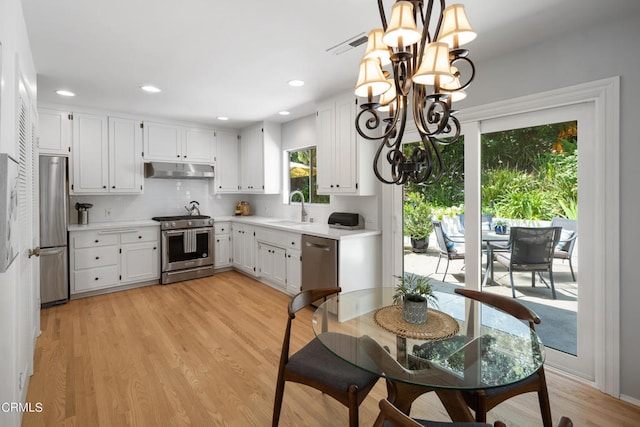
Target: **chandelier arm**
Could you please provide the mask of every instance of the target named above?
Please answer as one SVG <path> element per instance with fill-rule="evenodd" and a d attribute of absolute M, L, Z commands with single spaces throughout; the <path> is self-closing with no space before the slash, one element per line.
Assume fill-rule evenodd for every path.
<path fill-rule="evenodd" d="M 435 30 L 433 34 L 433 39 L 436 40 L 440 34 L 440 32 L 444 16 L 444 11 L 446 8 L 445 0 L 440 0 L 440 10 L 438 22 Z"/>
<path fill-rule="evenodd" d="M 383 31 L 386 31 L 388 26 L 386 16 L 384 9 L 383 1 L 382 0 L 378 0 L 378 4 L 379 12 L 381 18 L 383 29 Z"/>
<path fill-rule="evenodd" d="M 456 91 L 464 90 L 469 87 L 471 83 L 475 77 L 476 71 L 474 63 L 468 57 L 464 56 L 458 56 L 456 55 L 450 62 L 451 65 L 454 65 L 456 62 L 461 61 L 466 62 L 470 66 L 471 70 L 471 74 L 464 83 L 461 83 L 460 87 L 455 90 Z"/>
<path fill-rule="evenodd" d="M 450 136 L 445 140 L 439 138 L 435 136 L 431 136 L 432 139 L 439 144 L 445 146 L 450 145 L 458 141 L 460 136 L 460 124 L 458 119 L 454 116 L 450 116 L 450 121 L 454 125 L 449 124 L 447 133 L 451 133 L 451 129 L 455 128 L 455 134 Z"/>
<path fill-rule="evenodd" d="M 359 135 L 368 140 L 377 140 L 382 137 L 373 136 L 366 133 L 362 129 L 360 125 L 361 118 L 363 114 L 368 113 L 373 117 L 368 118 L 365 123 L 365 127 L 369 130 L 374 130 L 380 125 L 381 121 L 378 112 L 373 108 L 365 108 L 360 111 L 356 116 L 355 123 L 356 129 Z"/>

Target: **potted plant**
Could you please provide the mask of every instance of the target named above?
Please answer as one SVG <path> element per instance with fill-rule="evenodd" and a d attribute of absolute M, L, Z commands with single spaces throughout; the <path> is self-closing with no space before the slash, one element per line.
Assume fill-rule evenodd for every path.
<path fill-rule="evenodd" d="M 414 324 L 426 323 L 427 319 L 427 308 L 429 302 L 437 306 L 437 298 L 434 294 L 430 282 L 431 278 L 407 272 L 402 276 L 396 276 L 399 282 L 395 289 L 396 291 L 393 297 L 394 304 L 402 305 L 403 318 L 406 322 Z"/>
<path fill-rule="evenodd" d="M 503 235 L 507 233 L 507 222 L 504 220 L 498 220 L 494 222 L 495 226 L 494 229 L 497 235 L 498 234 Z"/>
<path fill-rule="evenodd" d="M 429 235 L 433 232 L 432 217 L 432 212 L 431 208 L 426 201 L 424 195 L 416 192 L 407 193 L 407 197 L 404 203 L 404 235 L 411 237 L 412 251 L 418 253 L 425 253 L 428 247 Z"/>

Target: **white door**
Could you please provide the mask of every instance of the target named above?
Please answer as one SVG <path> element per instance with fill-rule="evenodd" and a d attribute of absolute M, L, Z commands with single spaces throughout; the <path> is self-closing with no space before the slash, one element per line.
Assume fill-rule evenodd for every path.
<path fill-rule="evenodd" d="M 182 133 L 180 127 L 150 122 L 145 122 L 143 126 L 145 160 L 168 161 L 170 162 L 181 161 L 182 157 Z"/>
<path fill-rule="evenodd" d="M 334 148 L 334 168 L 333 172 L 336 186 L 334 190 L 340 193 L 351 193 L 356 192 L 356 174 L 358 161 L 357 156 L 356 131 L 354 125 L 356 104 L 353 95 L 339 99 L 336 103 L 335 122 L 336 138 Z"/>
<path fill-rule="evenodd" d="M 121 257 L 121 283 L 138 282 L 149 280 L 156 280 L 159 276 L 159 254 L 157 241 L 156 242 L 143 243 L 128 245 L 123 245 L 121 248 L 122 252 Z"/>
<path fill-rule="evenodd" d="M 214 132 L 210 130 L 202 129 L 186 129 L 185 133 L 184 150 L 184 159 L 189 162 L 202 163 L 210 164 L 213 160 Z"/>
<path fill-rule="evenodd" d="M 17 322 L 18 328 L 17 344 L 18 350 L 18 388 L 23 402 L 26 397 L 26 386 L 28 382 L 28 378 L 33 372 L 33 358 L 35 342 L 39 325 L 35 323 L 39 317 L 36 313 L 39 309 L 38 303 L 39 287 L 39 258 L 32 256 L 32 251 L 37 247 L 38 235 L 38 226 L 33 223 L 38 221 L 34 214 L 34 190 L 36 185 L 34 181 L 37 163 L 34 164 L 34 149 L 37 155 L 37 145 L 34 133 L 31 103 L 27 93 L 24 81 L 20 75 L 19 86 L 17 121 L 18 151 L 18 203 L 20 250 L 16 262 L 19 262 L 19 275 L 22 286 L 17 286 L 18 292 Z"/>
<path fill-rule="evenodd" d="M 575 288 L 557 291 L 559 296 L 557 300 L 548 300 L 545 304 L 553 305 L 558 310 L 572 311 L 577 310 L 577 323 L 558 323 L 557 327 L 578 337 L 576 351 L 558 345 L 558 351 L 547 344 L 547 362 L 590 381 L 595 380 L 594 353 L 595 349 L 594 332 L 596 318 L 594 300 L 597 288 L 605 285 L 596 280 L 595 266 L 602 261 L 593 249 L 599 246 L 603 240 L 598 238 L 598 228 L 596 222 L 596 216 L 598 212 L 598 193 L 601 186 L 594 173 L 596 167 L 593 108 L 587 103 L 548 109 L 494 119 L 480 121 L 481 134 L 485 134 L 563 122 L 578 121 L 578 194 L 579 200 L 578 227 L 580 231 L 578 246 L 578 281 Z M 550 312 L 546 322 L 555 322 Z M 548 323 L 539 327 L 551 328 Z M 465 141 L 472 142 L 466 135 Z M 544 324 L 545 319 L 541 316 Z"/>
<path fill-rule="evenodd" d="M 238 164 L 238 157 L 239 153 L 238 144 L 238 136 L 236 133 L 223 131 L 216 131 L 216 143 L 217 153 L 215 157 L 215 184 L 216 192 L 237 192 L 239 189 Z"/>

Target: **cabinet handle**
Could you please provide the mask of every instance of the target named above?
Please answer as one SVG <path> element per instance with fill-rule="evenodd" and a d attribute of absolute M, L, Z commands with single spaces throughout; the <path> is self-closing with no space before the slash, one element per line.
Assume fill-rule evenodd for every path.
<path fill-rule="evenodd" d="M 112 185 L 112 189 L 115 189 L 117 187 L 113 186 Z"/>
<path fill-rule="evenodd" d="M 295 242 L 291 242 L 292 246 L 295 246 Z"/>
<path fill-rule="evenodd" d="M 97 277 L 96 276 L 94 280 L 97 281 L 100 279 Z"/>
<path fill-rule="evenodd" d="M 142 236 L 138 236 L 139 239 L 142 239 Z"/>
<path fill-rule="evenodd" d="M 187 158 L 186 154 L 185 156 L 184 154 L 183 158 Z"/>
<path fill-rule="evenodd" d="M 330 185 L 330 188 L 333 188 L 334 186 L 335 185 Z"/>
<path fill-rule="evenodd" d="M 96 238 L 95 243 L 99 243 L 99 240 L 97 239 Z"/>
<path fill-rule="evenodd" d="M 106 189 L 107 188 L 106 184 L 104 187 L 103 185 L 103 189 Z"/>
<path fill-rule="evenodd" d="M 98 256 L 96 256 L 95 259 L 98 260 L 101 258 Z"/>
<path fill-rule="evenodd" d="M 178 158 L 182 157 L 178 154 L 177 157 Z"/>
<path fill-rule="evenodd" d="M 339 184 L 337 184 L 336 187 L 339 188 Z"/>
<path fill-rule="evenodd" d="M 157 250 L 157 247 L 153 247 L 153 250 Z"/>

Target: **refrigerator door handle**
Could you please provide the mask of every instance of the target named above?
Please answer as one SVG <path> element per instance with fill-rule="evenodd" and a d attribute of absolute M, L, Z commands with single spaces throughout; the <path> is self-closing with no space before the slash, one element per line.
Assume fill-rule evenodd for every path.
<path fill-rule="evenodd" d="M 33 249 L 29 249 L 28 252 L 28 258 L 30 258 L 33 256 L 39 257 L 40 255 L 40 248 L 39 246 Z"/>
<path fill-rule="evenodd" d="M 38 252 L 38 256 L 43 255 L 41 256 L 50 255 L 56 255 L 61 253 L 67 248 L 65 247 L 57 247 L 53 248 L 49 248 L 43 249 L 37 248 L 39 253 Z"/>

